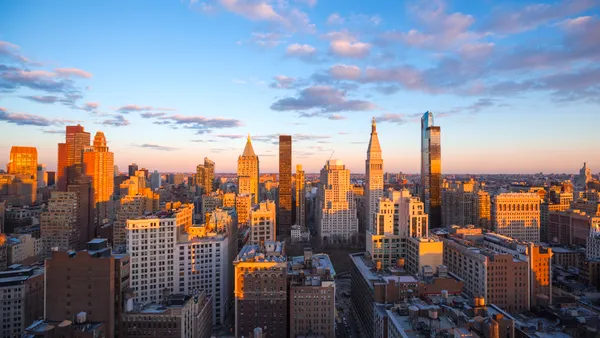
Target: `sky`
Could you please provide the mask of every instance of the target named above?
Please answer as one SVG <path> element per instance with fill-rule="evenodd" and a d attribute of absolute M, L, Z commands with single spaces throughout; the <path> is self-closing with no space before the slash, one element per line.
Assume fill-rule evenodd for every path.
<path fill-rule="evenodd" d="M 261 172 L 277 172 L 278 134 L 293 135 L 293 166 L 301 163 L 307 172 L 318 172 L 328 158 L 341 159 L 352 172 L 363 173 L 372 117 L 376 118 L 386 172 L 417 173 L 420 165 L 420 118 L 425 111 L 433 111 L 436 125 L 441 126 L 443 173 L 576 173 L 585 160 L 595 173 L 600 170 L 600 0 L 546 1 L 451 1 L 341 0 L 73 1 L 33 0 L 0 3 L 0 165 L 8 161 L 11 145 L 37 146 L 40 162 L 54 170 L 57 159 L 57 143 L 64 142 L 65 125 L 82 124 L 92 135 L 103 130 L 121 172 L 132 162 L 151 170 L 192 172 L 205 156 L 216 162 L 216 172 L 234 172 L 248 134 L 252 135 L 255 152 L 259 155 Z"/>

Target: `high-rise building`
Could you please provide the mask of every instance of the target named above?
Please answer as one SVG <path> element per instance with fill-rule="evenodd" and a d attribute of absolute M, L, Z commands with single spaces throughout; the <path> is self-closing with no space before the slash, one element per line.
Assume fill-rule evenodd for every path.
<path fill-rule="evenodd" d="M 215 168 L 215 162 L 205 157 L 204 159 L 204 163 L 197 166 L 196 171 L 196 185 L 202 189 L 202 194 L 209 194 L 213 191 L 213 187 Z"/>
<path fill-rule="evenodd" d="M 287 274 L 288 266 L 284 248 L 284 242 L 265 242 L 263 246 L 252 244 L 248 244 L 243 247 L 233 262 L 235 273 L 234 291 L 235 297 L 235 337 L 251 337 L 254 329 L 258 327 L 263 328 L 263 337 L 268 338 L 287 336 L 288 328 L 288 312 L 287 295 L 288 291 Z"/>
<path fill-rule="evenodd" d="M 592 181 L 593 177 L 592 176 L 591 169 L 587 167 L 587 163 L 585 161 L 583 165 L 583 166 L 580 170 L 579 176 L 577 178 L 577 184 L 581 187 L 586 188 L 588 182 Z"/>
<path fill-rule="evenodd" d="M 109 217 L 109 212 L 112 195 L 114 191 L 114 154 L 109 151 L 106 139 L 103 133 L 99 131 L 94 138 L 93 146 L 84 148 L 83 155 L 83 171 L 85 175 L 91 178 L 93 194 L 93 205 L 94 207 L 93 214 L 96 226 L 101 224 L 103 220 Z"/>
<path fill-rule="evenodd" d="M 176 292 L 186 294 L 192 294 L 197 290 L 205 291 L 212 301 L 212 325 L 223 325 L 229 314 L 230 305 L 233 300 L 233 267 L 231 263 L 237 253 L 237 221 L 234 209 L 218 209 L 210 213 L 209 220 L 206 224 L 191 226 L 187 238 L 182 238 L 176 245 L 176 259 L 174 263 L 176 268 L 176 277 L 179 281 L 175 285 Z"/>
<path fill-rule="evenodd" d="M 421 195 L 421 199 L 425 204 L 425 212 L 429 215 L 430 227 L 436 228 L 441 226 L 441 186 L 442 182 L 441 171 L 441 153 L 440 126 L 434 126 L 434 114 L 428 111 L 423 116 L 421 120 L 421 183 L 420 187 Z"/>
<path fill-rule="evenodd" d="M 301 337 L 314 336 L 326 338 L 336 338 L 335 331 L 335 272 L 328 254 L 313 254 L 311 248 L 305 248 L 303 256 L 292 257 L 288 264 L 289 292 L 289 326 L 290 330 L 289 337 Z"/>
<path fill-rule="evenodd" d="M 31 267 L 16 265 L 5 271 L 0 272 L 0 294 L 4 295 L 0 301 L 0 316 L 2 324 L 0 328 L 0 337 L 22 337 L 25 329 L 29 325 L 44 315 L 44 269 L 39 267 Z M 3 246 L 0 244 L 0 251 Z M 0 242 L 1 238 L 2 234 L 0 234 Z"/>
<path fill-rule="evenodd" d="M 152 337 L 171 338 L 186 338 L 190 337 L 199 338 L 207 338 L 211 337 L 212 326 L 211 323 L 211 303 L 210 298 L 205 291 L 198 291 L 195 295 L 173 294 L 166 294 L 163 301 L 150 303 L 139 304 L 132 304 L 122 316 L 123 320 L 120 337 L 125 338 Z"/>
<path fill-rule="evenodd" d="M 135 176 L 135 174 L 139 169 L 138 165 L 135 163 L 133 163 L 128 166 L 128 174 L 131 178 L 131 176 Z"/>
<path fill-rule="evenodd" d="M 96 233 L 96 225 L 94 221 L 94 215 L 93 211 L 94 209 L 92 184 L 90 178 L 81 176 L 82 177 L 77 178 L 75 184 L 69 184 L 67 188 L 67 192 L 76 194 L 78 201 L 79 219 L 78 217 L 79 237 L 79 243 L 77 249 L 83 249 L 87 247 L 87 242 L 95 237 Z"/>
<path fill-rule="evenodd" d="M 117 211 L 117 218 L 113 225 L 113 247 L 118 248 L 124 247 L 126 243 L 126 228 L 127 220 L 142 216 L 145 214 L 149 214 L 156 213 L 159 209 L 159 195 L 148 189 L 146 189 L 141 192 L 137 192 L 134 194 L 129 194 L 124 196 L 120 199 Z"/>
<path fill-rule="evenodd" d="M 279 135 L 279 199 L 278 212 L 277 216 L 278 220 L 277 235 L 282 238 L 289 237 L 292 224 L 292 136 L 288 135 Z"/>
<path fill-rule="evenodd" d="M 549 211 L 548 230 L 548 239 L 550 243 L 571 246 L 586 246 L 590 233 L 600 222 L 600 215 L 588 214 L 583 211 L 575 209 L 570 209 L 563 211 Z"/>
<path fill-rule="evenodd" d="M 59 143 L 58 147 L 57 183 L 59 191 L 67 191 L 67 185 L 74 183 L 77 178 L 83 174 L 83 152 L 85 148 L 90 146 L 90 133 L 85 131 L 83 126 L 78 125 L 76 126 L 66 126 L 66 134 L 65 143 Z"/>
<path fill-rule="evenodd" d="M 106 337 L 114 337 L 115 333 L 118 307 L 124 306 L 121 283 L 128 280 L 130 266 L 128 255 L 112 255 L 106 239 L 95 239 L 87 243 L 87 250 L 76 252 L 66 252 L 54 251 L 45 264 L 46 272 L 46 282 L 45 319 L 51 321 L 61 321 L 67 318 L 72 318 L 81 312 L 85 312 L 88 320 L 102 322 L 106 325 Z M 122 300 L 116 304 L 115 299 Z"/>
<path fill-rule="evenodd" d="M 201 218 L 204 223 L 206 214 L 211 212 L 218 208 L 223 207 L 223 195 L 221 191 L 217 191 L 209 194 L 206 194 L 201 197 L 201 208 L 200 212 L 201 214 Z"/>
<path fill-rule="evenodd" d="M 471 180 L 467 182 L 455 182 L 442 191 L 442 225 L 449 228 L 454 225 L 464 226 L 469 225 L 476 225 L 482 228 L 490 229 L 490 220 L 491 214 L 490 210 L 491 204 L 489 194 L 478 187 L 477 183 Z"/>
<path fill-rule="evenodd" d="M 193 204 L 186 204 L 176 203 L 172 205 L 166 205 L 165 209 L 154 214 L 127 220 L 126 228 L 127 232 L 127 252 L 131 257 L 131 286 L 135 293 L 135 301 L 140 303 L 164 301 L 163 290 L 174 292 L 175 284 L 180 282 L 175 280 L 175 266 L 174 266 L 176 243 L 179 237 L 191 227 L 193 214 Z"/>
<path fill-rule="evenodd" d="M 44 242 L 44 256 L 50 256 L 51 251 L 55 248 L 61 251 L 77 250 L 79 246 L 80 234 L 80 211 L 81 203 L 78 193 L 74 192 L 58 192 L 52 192 L 47 209 L 41 215 L 40 225 L 41 237 Z"/>
<path fill-rule="evenodd" d="M 150 176 L 150 184 L 151 188 L 153 191 L 161 187 L 162 183 L 162 179 L 160 174 L 159 172 L 155 170 Z"/>
<path fill-rule="evenodd" d="M 37 169 L 38 165 L 37 159 L 38 159 L 37 149 L 35 147 L 31 147 L 13 146 L 10 153 L 10 160 L 8 164 L 8 174 L 28 176 L 28 177 L 37 181 L 37 177 L 38 171 Z"/>
<path fill-rule="evenodd" d="M 263 242 L 275 240 L 277 227 L 276 218 L 276 207 L 275 202 L 267 200 L 256 205 L 251 212 L 250 219 L 251 217 L 250 243 L 255 244 L 259 244 Z"/>
<path fill-rule="evenodd" d="M 329 160 L 321 171 L 317 200 L 317 218 L 316 222 L 318 235 L 323 239 L 335 242 L 346 242 L 358 235 L 358 223 L 356 205 L 354 194 L 350 185 L 350 172 L 345 166 L 341 160 Z"/>
<path fill-rule="evenodd" d="M 46 170 L 46 166 L 47 165 L 38 163 L 37 168 L 37 186 L 40 187 L 45 187 L 48 185 L 47 182 Z"/>
<path fill-rule="evenodd" d="M 383 196 L 383 190 L 384 186 L 383 179 L 383 164 L 382 153 L 379 142 L 378 137 L 375 118 L 372 121 L 372 126 L 369 144 L 367 151 L 367 158 L 365 162 L 366 172 L 365 176 L 366 180 L 365 193 L 367 205 L 365 226 L 367 230 L 371 230 L 373 227 L 373 216 L 375 213 L 379 199 Z"/>
<path fill-rule="evenodd" d="M 499 234 L 523 241 L 532 242 L 536 244 L 540 242 L 540 196 L 536 193 L 502 193 L 494 196 L 492 204 L 492 212 L 493 230 Z"/>
<path fill-rule="evenodd" d="M 296 211 L 296 222 L 294 222 L 302 228 L 300 229 L 306 229 L 306 203 L 305 198 L 306 194 L 305 183 L 305 173 L 302 169 L 302 165 L 298 164 L 296 167 L 295 181 Z"/>
<path fill-rule="evenodd" d="M 245 148 L 242 154 L 238 158 L 238 167 L 237 171 L 238 181 L 238 195 L 245 194 L 250 194 L 252 197 L 252 204 L 257 204 L 259 200 L 259 158 L 255 153 L 251 141 L 250 136 L 248 136 Z"/>

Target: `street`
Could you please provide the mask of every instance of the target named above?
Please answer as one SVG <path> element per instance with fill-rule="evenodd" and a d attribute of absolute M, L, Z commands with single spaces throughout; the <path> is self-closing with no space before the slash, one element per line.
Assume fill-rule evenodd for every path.
<path fill-rule="evenodd" d="M 348 338 L 359 337 L 357 325 L 351 313 L 350 283 L 350 278 L 336 278 L 336 306 L 337 310 L 336 327 L 336 338 Z"/>

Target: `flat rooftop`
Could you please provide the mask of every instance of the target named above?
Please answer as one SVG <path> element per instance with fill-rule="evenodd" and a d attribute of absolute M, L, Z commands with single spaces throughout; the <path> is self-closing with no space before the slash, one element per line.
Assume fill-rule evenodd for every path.
<path fill-rule="evenodd" d="M 274 242 L 270 241 L 264 242 L 264 248 L 262 248 L 256 244 L 248 244 L 243 247 L 238 254 L 235 261 L 242 262 L 248 261 L 263 262 L 286 262 L 287 260 L 286 256 L 282 255 L 284 243 L 278 241 Z"/>
<path fill-rule="evenodd" d="M 452 334 L 457 327 L 448 317 L 443 315 L 440 310 L 438 313 L 438 320 L 431 320 L 427 317 L 420 317 L 414 322 L 407 316 L 403 316 L 392 310 L 387 310 L 387 312 L 389 319 L 392 323 L 387 325 L 393 325 L 401 329 L 405 333 L 406 337 L 413 338 L 429 336 L 424 330 L 428 328 L 434 327 L 437 332 L 444 331 Z"/>

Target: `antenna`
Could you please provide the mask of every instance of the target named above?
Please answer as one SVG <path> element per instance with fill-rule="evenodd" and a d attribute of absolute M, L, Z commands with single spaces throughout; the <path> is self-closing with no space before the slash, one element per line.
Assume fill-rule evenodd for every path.
<path fill-rule="evenodd" d="M 333 156 L 335 152 L 335 150 L 333 150 L 329 158 L 329 162 Z"/>

